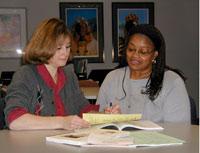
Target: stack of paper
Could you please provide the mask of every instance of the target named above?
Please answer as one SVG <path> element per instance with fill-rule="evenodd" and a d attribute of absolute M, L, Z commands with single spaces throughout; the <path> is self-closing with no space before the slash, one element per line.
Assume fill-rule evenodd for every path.
<path fill-rule="evenodd" d="M 87 113 L 83 113 L 83 119 L 87 121 L 91 124 L 99 124 L 106 123 L 117 122 L 121 122 L 133 120 L 140 120 L 142 116 L 141 114 L 109 114 Z"/>
<path fill-rule="evenodd" d="M 126 131 L 108 130 L 102 129 L 95 130 L 91 130 L 85 129 L 87 130 L 81 130 L 71 133 L 64 134 L 60 135 L 46 137 L 46 141 L 51 142 L 66 144 L 85 147 L 128 147 L 149 146 L 161 146 L 172 145 L 176 145 L 184 143 L 184 141 L 167 135 L 156 132 L 149 131 L 145 131 L 141 130 L 141 131 L 130 132 Z"/>

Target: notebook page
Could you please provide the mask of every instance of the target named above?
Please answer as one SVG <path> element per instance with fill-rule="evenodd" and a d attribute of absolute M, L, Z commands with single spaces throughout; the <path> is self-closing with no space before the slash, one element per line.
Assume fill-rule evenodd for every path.
<path fill-rule="evenodd" d="M 83 119 L 87 121 L 91 124 L 101 124 L 106 123 L 117 122 L 121 122 L 133 120 L 137 120 L 141 119 L 142 115 L 140 114 L 105 114 L 89 113 L 83 113 Z"/>

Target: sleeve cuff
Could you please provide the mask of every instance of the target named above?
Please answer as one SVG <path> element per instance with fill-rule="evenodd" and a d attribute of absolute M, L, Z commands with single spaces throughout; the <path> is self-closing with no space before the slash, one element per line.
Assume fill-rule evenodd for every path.
<path fill-rule="evenodd" d="M 87 104 L 89 105 L 87 105 L 81 110 L 80 115 L 82 118 L 82 114 L 88 112 L 93 111 L 97 111 L 98 113 L 99 109 L 99 105 Z"/>
<path fill-rule="evenodd" d="M 12 121 L 13 121 L 21 116 L 22 116 L 22 115 L 27 113 L 27 110 L 24 108 L 19 107 L 17 108 L 16 108 L 9 112 L 7 119 L 9 125 Z"/>

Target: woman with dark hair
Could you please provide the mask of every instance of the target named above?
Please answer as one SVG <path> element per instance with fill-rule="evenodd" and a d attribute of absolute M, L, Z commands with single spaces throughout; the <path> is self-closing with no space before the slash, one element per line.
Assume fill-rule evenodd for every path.
<path fill-rule="evenodd" d="M 185 79 L 181 72 L 175 69 L 166 66 L 165 53 L 165 43 L 164 39 L 162 35 L 158 29 L 151 25 L 145 24 L 134 26 L 129 30 L 128 37 L 125 49 L 119 68 L 109 73 L 106 77 L 100 89 L 97 101 L 100 105 L 100 111 L 105 111 L 105 113 L 141 113 L 143 119 L 147 119 L 156 122 L 186 122 L 190 123 L 190 107 L 189 98 L 185 87 L 184 80 Z"/>

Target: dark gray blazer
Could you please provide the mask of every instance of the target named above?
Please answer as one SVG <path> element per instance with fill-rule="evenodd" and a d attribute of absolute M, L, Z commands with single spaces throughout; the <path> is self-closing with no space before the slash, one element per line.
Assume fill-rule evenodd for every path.
<path fill-rule="evenodd" d="M 37 71 L 36 66 L 37 65 L 23 65 L 14 75 L 12 81 L 8 88 L 7 94 L 5 99 L 6 103 L 6 106 L 4 110 L 5 114 L 6 123 L 8 124 L 7 118 L 9 113 L 9 112 L 18 107 L 22 107 L 26 109 L 29 113 L 34 114 L 35 114 L 36 109 L 36 105 L 38 105 L 38 93 L 39 91 L 43 99 L 41 99 L 43 107 L 42 107 L 40 115 L 45 116 L 52 116 L 56 115 L 55 113 L 55 109 L 53 97 L 53 91 L 46 84 Z M 87 106 L 89 103 L 87 99 L 84 96 L 79 87 L 78 80 L 73 70 L 68 66 L 67 66 L 63 68 L 63 69 L 66 76 L 66 81 L 64 86 L 59 93 L 62 100 L 64 104 L 66 115 L 75 115 L 75 114 L 79 115 L 79 114 L 83 108 Z"/>

